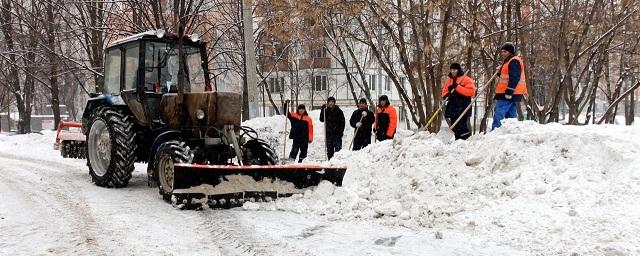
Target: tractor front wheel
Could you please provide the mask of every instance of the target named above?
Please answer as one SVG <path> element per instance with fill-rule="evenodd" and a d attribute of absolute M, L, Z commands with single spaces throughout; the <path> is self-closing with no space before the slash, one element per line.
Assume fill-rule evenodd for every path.
<path fill-rule="evenodd" d="M 174 163 L 191 163 L 193 159 L 193 155 L 190 149 L 184 142 L 176 141 L 169 141 L 160 145 L 155 156 L 153 164 L 153 169 L 155 173 L 156 180 L 160 193 L 165 201 L 170 202 L 173 190 L 175 168 L 174 170 Z"/>
<path fill-rule="evenodd" d="M 248 141 L 243 145 L 244 163 L 246 165 L 273 165 L 277 164 L 278 160 L 277 155 L 275 152 L 265 141 L 257 139 L 253 139 Z"/>

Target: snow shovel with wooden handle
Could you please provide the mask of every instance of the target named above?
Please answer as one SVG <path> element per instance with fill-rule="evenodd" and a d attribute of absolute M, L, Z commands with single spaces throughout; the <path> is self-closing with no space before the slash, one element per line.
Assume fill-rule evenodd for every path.
<path fill-rule="evenodd" d="M 360 127 L 356 127 L 355 132 L 354 130 L 354 135 L 349 146 L 349 150 L 353 149 L 352 148 L 352 146 L 358 131 Z M 360 124 L 362 124 L 362 121 L 365 116 L 366 118 L 367 113 L 366 111 L 362 111 L 360 120 L 359 121 Z"/>
<path fill-rule="evenodd" d="M 289 100 L 287 100 L 285 104 L 284 112 L 285 122 L 284 134 L 283 153 L 283 158 L 281 159 L 281 163 L 284 164 L 286 164 L 288 159 L 287 156 L 286 150 L 287 144 L 287 139 L 288 121 L 289 123 L 287 116 L 289 114 L 289 110 L 288 106 Z"/>
<path fill-rule="evenodd" d="M 462 113 L 453 123 L 447 127 L 441 127 L 440 131 L 436 134 L 436 138 L 442 141 L 443 142 L 448 142 L 454 139 L 455 135 L 453 131 L 453 130 L 471 108 L 472 104 L 470 102 L 468 105 Z M 479 93 L 475 93 L 477 95 L 472 98 L 471 102 L 473 102 L 477 96 L 483 94 L 486 90 L 486 89 L 490 87 L 489 83 L 497 76 L 499 69 L 498 69 L 494 74 L 486 83 L 486 84 Z"/>

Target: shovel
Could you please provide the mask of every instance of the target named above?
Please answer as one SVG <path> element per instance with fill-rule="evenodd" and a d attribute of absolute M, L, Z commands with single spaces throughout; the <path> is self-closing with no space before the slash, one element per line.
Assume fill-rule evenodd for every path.
<path fill-rule="evenodd" d="M 351 150 L 353 143 L 360 127 L 356 127 L 355 131 L 354 132 L 354 136 L 351 141 L 349 146 L 349 150 Z M 362 123 L 364 117 L 366 117 L 367 113 L 366 111 L 362 111 L 360 121 L 359 119 L 359 123 Z"/>
<path fill-rule="evenodd" d="M 453 131 L 452 131 L 456 126 L 462 119 L 471 108 L 472 104 L 470 103 L 465 109 L 462 113 L 455 121 L 455 122 L 447 127 L 441 127 L 440 131 L 436 134 L 436 138 L 441 141 L 447 143 L 445 142 L 449 142 L 454 139 L 455 135 Z M 487 85 L 485 85 L 479 93 L 475 93 L 477 95 L 472 98 L 471 102 L 476 99 L 478 95 L 482 94 L 488 87 L 489 89 L 489 83 L 497 76 L 498 72 L 496 71 L 492 77 L 487 81 Z"/>
<path fill-rule="evenodd" d="M 281 160 L 281 164 L 287 164 L 288 160 L 286 149 L 287 147 L 287 139 L 288 121 L 289 123 L 287 116 L 289 114 L 289 110 L 288 103 L 289 105 L 289 100 L 286 100 L 285 107 L 283 108 L 284 110 L 285 124 L 284 133 L 283 153 L 283 157 Z"/>

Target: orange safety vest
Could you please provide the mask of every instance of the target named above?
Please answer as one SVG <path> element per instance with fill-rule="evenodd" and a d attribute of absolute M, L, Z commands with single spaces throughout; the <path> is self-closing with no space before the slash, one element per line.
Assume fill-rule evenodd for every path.
<path fill-rule="evenodd" d="M 511 61 L 518 61 L 520 65 L 521 69 L 521 74 L 520 79 L 512 95 L 521 95 L 528 94 L 526 83 L 524 62 L 521 56 L 517 55 L 518 56 L 513 56 L 510 60 L 504 63 L 500 71 L 500 76 L 498 84 L 496 86 L 496 91 L 495 89 L 496 94 L 505 94 L 508 88 L 509 78 L 509 65 Z"/>

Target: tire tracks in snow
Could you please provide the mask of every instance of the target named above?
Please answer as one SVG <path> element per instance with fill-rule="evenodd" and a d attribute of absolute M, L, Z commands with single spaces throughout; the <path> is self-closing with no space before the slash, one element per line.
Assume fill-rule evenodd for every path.
<path fill-rule="evenodd" d="M 68 228 L 65 235 L 56 237 L 56 241 L 67 247 L 60 247 L 59 243 L 56 248 L 50 248 L 47 253 L 56 254 L 79 254 L 106 255 L 93 234 L 96 230 L 97 223 L 89 211 L 87 202 L 78 192 L 79 188 L 75 186 L 73 178 L 74 172 L 64 169 L 76 169 L 80 166 L 63 164 L 56 162 L 11 155 L 0 153 L 0 158 L 4 165 L 0 174 L 4 183 L 10 186 L 27 200 L 30 208 L 40 216 L 46 220 L 42 223 L 51 223 L 52 229 L 61 234 L 59 227 Z M 73 242 L 73 246 L 64 242 Z M 72 241 L 64 241 L 69 238 Z"/>
<path fill-rule="evenodd" d="M 35 201 L 52 202 L 45 205 L 36 202 L 44 208 L 51 207 L 56 214 L 46 217 L 54 221 L 61 219 L 65 221 L 74 220 L 70 225 L 80 238 L 75 246 L 70 246 L 69 250 L 82 245 L 84 251 L 63 252 L 57 251 L 52 253 L 63 253 L 101 255 L 110 254 L 108 249 L 101 247 L 99 238 L 101 229 L 89 210 L 89 205 L 81 193 L 82 184 L 77 182 L 86 182 L 86 186 L 93 186 L 87 175 L 79 176 L 77 170 L 86 166 L 76 163 L 64 163 L 56 161 L 39 159 L 33 157 L 19 156 L 4 153 L 0 153 L 0 161 L 4 162 L 10 171 L 4 173 L 0 173 L 0 177 L 8 176 L 4 179 L 12 181 L 14 187 L 26 195 L 33 194 L 37 197 Z M 204 233 L 211 235 L 208 239 L 220 250 L 222 255 L 256 256 L 273 255 L 315 255 L 310 252 L 293 246 L 283 241 L 278 241 L 264 236 L 260 237 L 255 235 L 255 231 L 249 228 L 239 217 L 236 210 L 205 210 L 186 213 L 195 217 L 194 221 L 200 221 L 200 228 L 205 228 Z M 34 177 L 25 177 L 18 175 L 20 171 L 31 171 Z M 174 211 L 171 207 L 167 205 L 166 211 Z M 49 193 L 53 197 L 46 197 Z M 156 198 L 149 198 L 149 200 L 156 200 Z M 199 227 L 194 225 L 194 229 Z M 76 195 L 72 197 L 68 195 Z"/>
<path fill-rule="evenodd" d="M 203 226 L 210 230 L 212 235 L 216 242 L 220 244 L 223 255 L 241 255 L 262 256 L 279 255 L 277 256 L 300 255 L 316 255 L 309 251 L 296 247 L 283 241 L 278 241 L 264 236 L 260 237 L 256 236 L 256 231 L 245 228 L 247 226 L 239 217 L 236 210 L 204 210 L 199 213 L 203 221 Z"/>

